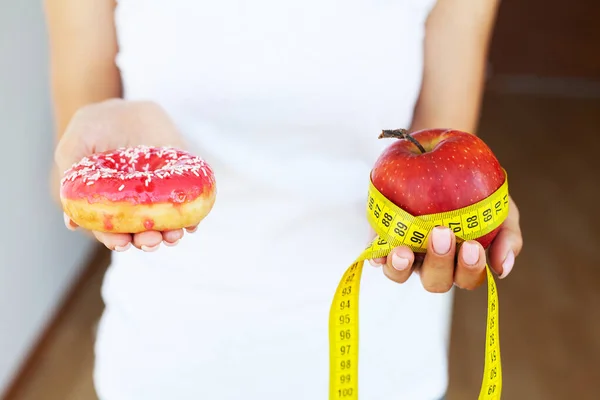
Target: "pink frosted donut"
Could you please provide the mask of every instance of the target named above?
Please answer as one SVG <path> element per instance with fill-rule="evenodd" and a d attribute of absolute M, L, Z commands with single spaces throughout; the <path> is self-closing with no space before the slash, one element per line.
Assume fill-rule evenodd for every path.
<path fill-rule="evenodd" d="M 60 193 L 62 205 L 65 212 L 73 221 L 83 228 L 91 230 L 116 233 L 136 233 L 149 230 L 172 230 L 196 225 L 209 214 L 214 204 L 216 195 L 216 184 L 213 170 L 204 160 L 185 151 L 170 147 L 137 146 L 99 153 L 84 158 L 66 171 L 62 180 Z"/>

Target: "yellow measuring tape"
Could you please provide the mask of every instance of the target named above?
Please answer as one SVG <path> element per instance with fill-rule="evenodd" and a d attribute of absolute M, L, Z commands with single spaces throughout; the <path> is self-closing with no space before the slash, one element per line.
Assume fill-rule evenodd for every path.
<path fill-rule="evenodd" d="M 331 306 L 329 323 L 330 361 L 330 400 L 338 399 L 353 400 L 358 399 L 358 306 L 360 283 L 363 265 L 365 260 L 387 256 L 393 248 L 402 245 L 407 245 L 415 252 L 426 253 L 428 235 L 435 226 L 444 225 L 453 230 L 457 239 L 457 244 L 483 236 L 500 226 L 508 214 L 508 184 L 506 178 L 504 184 L 488 197 L 477 203 L 454 211 L 415 217 L 395 205 L 381 194 L 371 183 L 369 187 L 369 197 L 367 205 L 367 218 L 377 235 L 369 245 L 346 271 L 338 286 Z M 500 399 L 502 387 L 502 375 L 499 340 L 498 311 L 498 298 L 495 280 L 487 264 L 488 299 L 484 372 L 479 400 L 495 400 Z"/>

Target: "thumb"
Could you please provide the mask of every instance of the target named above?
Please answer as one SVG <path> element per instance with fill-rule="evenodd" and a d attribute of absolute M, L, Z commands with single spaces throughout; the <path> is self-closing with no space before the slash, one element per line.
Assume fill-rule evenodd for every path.
<path fill-rule="evenodd" d="M 511 271 L 514 265 L 515 259 L 521 251 L 523 246 L 522 234 L 519 221 L 519 210 L 511 197 L 509 200 L 509 213 L 500 230 L 497 236 L 490 247 L 489 254 L 490 267 L 498 274 L 500 279 L 505 278 Z"/>

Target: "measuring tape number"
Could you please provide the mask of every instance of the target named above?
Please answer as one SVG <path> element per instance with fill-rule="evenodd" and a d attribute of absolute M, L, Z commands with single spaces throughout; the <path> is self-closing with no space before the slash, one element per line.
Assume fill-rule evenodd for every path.
<path fill-rule="evenodd" d="M 398 207 L 386 198 L 370 182 L 368 194 L 367 218 L 377 235 L 369 245 L 345 272 L 338 286 L 331 306 L 329 324 L 330 362 L 329 400 L 358 400 L 358 366 L 359 354 L 358 350 L 359 318 L 358 306 L 360 286 L 363 265 L 365 260 L 387 256 L 393 248 L 404 244 L 414 252 L 426 253 L 428 235 L 435 226 L 442 225 L 452 229 L 456 236 L 457 244 L 481 237 L 499 227 L 507 217 L 509 208 L 508 183 L 506 178 L 504 184 L 488 197 L 472 205 L 453 211 L 415 217 Z M 488 265 L 486 265 L 488 296 L 484 373 L 478 400 L 500 400 L 502 388 L 502 374 L 499 339 L 498 296 L 495 281 Z"/>

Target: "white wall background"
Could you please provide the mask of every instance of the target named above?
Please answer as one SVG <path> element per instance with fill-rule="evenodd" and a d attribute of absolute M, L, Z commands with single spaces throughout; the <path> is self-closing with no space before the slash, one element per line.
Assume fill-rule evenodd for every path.
<path fill-rule="evenodd" d="M 77 274 L 91 248 L 91 241 L 79 234 L 68 231 L 63 225 L 61 212 L 50 196 L 48 177 L 53 155 L 53 126 L 49 98 L 47 59 L 47 45 L 42 0 L 0 0 L 0 139 L 0 282 L 0 396 L 54 311 L 63 294 Z"/>

